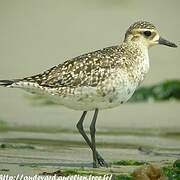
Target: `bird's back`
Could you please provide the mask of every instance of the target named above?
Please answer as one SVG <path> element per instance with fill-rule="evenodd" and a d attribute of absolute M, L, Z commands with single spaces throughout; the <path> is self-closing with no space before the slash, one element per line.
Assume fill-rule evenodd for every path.
<path fill-rule="evenodd" d="M 64 63 L 54 67 L 40 74 L 33 76 L 25 78 L 24 77 L 24 81 L 34 82 L 39 84 L 39 85 L 53 88 L 64 87 L 76 87 L 89 86 L 93 87 L 98 85 L 97 84 L 105 79 L 109 76 L 109 70 L 117 67 L 117 64 L 121 58 L 120 51 L 121 47 L 119 46 L 111 46 L 113 47 L 104 48 L 104 49 L 85 54 L 82 55 L 66 61 Z"/>

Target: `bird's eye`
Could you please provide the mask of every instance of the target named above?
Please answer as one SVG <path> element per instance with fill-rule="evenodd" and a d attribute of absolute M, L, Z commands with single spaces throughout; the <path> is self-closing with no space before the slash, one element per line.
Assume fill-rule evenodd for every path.
<path fill-rule="evenodd" d="M 152 32 L 151 34 L 151 31 L 144 31 L 144 35 L 147 37 L 151 36 Z"/>

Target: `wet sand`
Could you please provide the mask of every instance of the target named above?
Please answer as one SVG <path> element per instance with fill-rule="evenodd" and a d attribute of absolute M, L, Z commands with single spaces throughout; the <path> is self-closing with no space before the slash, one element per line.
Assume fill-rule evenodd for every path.
<path fill-rule="evenodd" d="M 21 127 L 14 126 L 6 127 L 0 132 L 0 141 L 1 145 L 0 152 L 0 169 L 10 169 L 6 172 L 0 171 L 2 173 L 14 174 L 21 173 L 31 175 L 44 172 L 52 172 L 60 169 L 85 167 L 87 169 L 91 169 L 92 166 L 91 151 L 84 142 L 82 138 L 75 129 L 59 128 L 35 128 L 28 126 Z M 135 128 L 125 126 L 127 125 L 118 121 L 118 118 L 115 118 L 110 122 L 116 124 L 116 128 L 107 125 L 111 123 L 107 122 L 106 125 L 102 123 L 104 128 L 101 127 L 99 122 L 97 133 L 97 147 L 98 149 L 106 160 L 111 163 L 120 160 L 131 160 L 146 161 L 146 162 L 159 164 L 164 166 L 170 164 L 180 157 L 180 138 L 178 126 L 170 126 L 166 127 L 164 122 L 160 120 L 156 126 L 151 125 L 158 122 L 153 118 L 145 123 L 141 122 L 137 119 Z M 110 171 L 120 173 L 131 173 L 137 166 L 113 166 L 109 169 L 105 169 L 106 173 Z M 153 152 L 146 154 L 138 150 L 139 147 L 143 147 L 147 150 L 152 150 Z"/>

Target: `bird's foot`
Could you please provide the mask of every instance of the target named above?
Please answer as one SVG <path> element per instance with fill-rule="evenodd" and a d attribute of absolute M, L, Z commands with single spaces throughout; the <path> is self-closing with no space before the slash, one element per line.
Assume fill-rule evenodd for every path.
<path fill-rule="evenodd" d="M 98 165 L 102 167 L 108 167 L 108 163 L 103 159 L 99 153 L 96 154 Z"/>
<path fill-rule="evenodd" d="M 93 168 L 99 168 L 101 166 L 97 163 L 99 162 L 93 162 Z"/>

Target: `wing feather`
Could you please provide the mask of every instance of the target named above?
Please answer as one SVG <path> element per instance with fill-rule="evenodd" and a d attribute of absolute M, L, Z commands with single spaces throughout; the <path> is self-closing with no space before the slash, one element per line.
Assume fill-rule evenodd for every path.
<path fill-rule="evenodd" d="M 64 62 L 64 63 L 54 67 L 40 74 L 26 78 L 25 79 L 25 80 L 37 82 L 38 84 L 42 86 L 55 87 L 65 87 L 70 86 L 68 87 L 87 86 L 96 86 L 99 82 L 104 80 L 106 77 L 110 76 L 111 70 L 111 69 L 115 68 L 116 64 L 121 62 L 120 61 L 120 56 L 119 52 L 120 50 L 120 46 L 111 46 L 113 47 L 104 48 L 104 49 L 85 54 Z"/>

